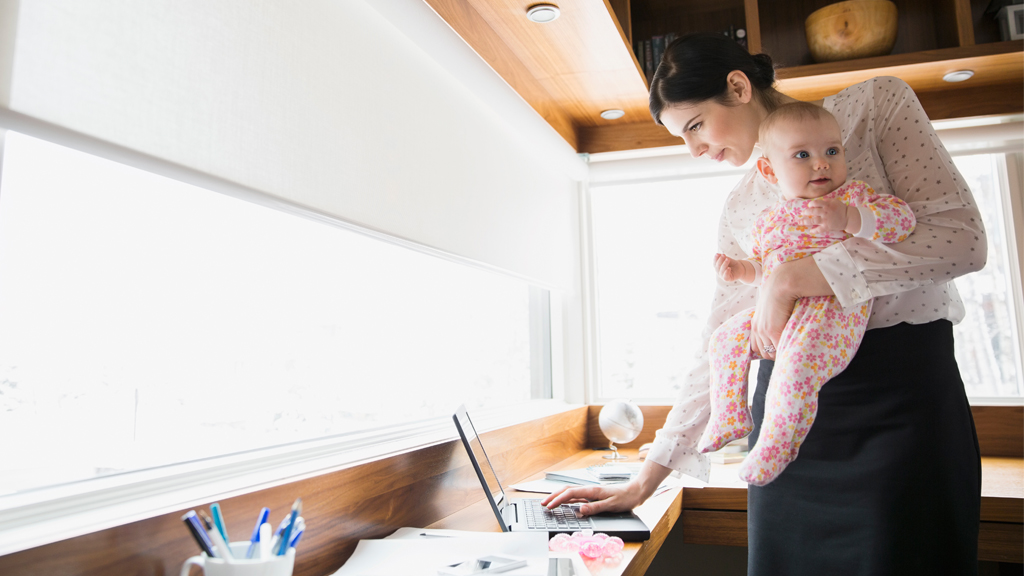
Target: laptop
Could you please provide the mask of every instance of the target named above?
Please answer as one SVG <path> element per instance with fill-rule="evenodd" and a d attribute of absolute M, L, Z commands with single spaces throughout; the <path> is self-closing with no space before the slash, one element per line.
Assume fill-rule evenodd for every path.
<path fill-rule="evenodd" d="M 650 530 L 644 522 L 632 512 L 616 513 L 604 513 L 587 517 L 579 514 L 579 504 L 564 504 L 552 511 L 540 505 L 541 499 L 508 499 L 502 486 L 487 456 L 481 441 L 464 406 L 460 406 L 453 417 L 457 429 L 493 512 L 503 531 L 545 531 L 552 535 L 559 533 L 571 533 L 587 529 L 619 537 L 626 541 L 642 541 L 650 539 Z"/>

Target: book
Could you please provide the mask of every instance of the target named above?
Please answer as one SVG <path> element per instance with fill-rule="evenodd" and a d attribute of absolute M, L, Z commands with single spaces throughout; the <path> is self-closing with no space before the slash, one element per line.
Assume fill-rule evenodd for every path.
<path fill-rule="evenodd" d="M 649 85 L 653 78 L 653 55 L 651 45 L 652 45 L 651 40 L 644 40 L 643 45 L 644 59 L 643 63 L 645 75 Z"/>
<path fill-rule="evenodd" d="M 583 485 L 603 485 L 627 482 L 639 473 L 640 466 L 637 462 L 631 464 L 613 464 L 601 466 L 591 466 L 586 468 L 546 472 L 545 480 Z"/>
<path fill-rule="evenodd" d="M 652 64 L 651 76 L 653 79 L 653 75 L 657 70 L 662 58 L 666 44 L 664 36 L 659 35 L 651 37 Z"/>

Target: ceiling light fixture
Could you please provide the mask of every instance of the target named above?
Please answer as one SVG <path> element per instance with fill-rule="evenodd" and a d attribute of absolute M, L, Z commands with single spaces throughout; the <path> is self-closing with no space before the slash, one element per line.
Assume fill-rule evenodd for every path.
<path fill-rule="evenodd" d="M 942 77 L 944 81 L 953 83 L 960 82 L 970 79 L 974 74 L 974 70 L 959 70 L 957 71 L 949 72 Z"/>
<path fill-rule="evenodd" d="M 601 112 L 600 115 L 603 118 L 607 120 L 615 120 L 621 118 L 625 115 L 624 111 L 620 109 L 609 109 Z"/>
<path fill-rule="evenodd" d="M 558 7 L 552 4 L 537 4 L 530 7 L 527 12 L 527 16 L 530 21 L 537 23 L 548 23 L 554 21 L 560 15 L 560 11 Z"/>

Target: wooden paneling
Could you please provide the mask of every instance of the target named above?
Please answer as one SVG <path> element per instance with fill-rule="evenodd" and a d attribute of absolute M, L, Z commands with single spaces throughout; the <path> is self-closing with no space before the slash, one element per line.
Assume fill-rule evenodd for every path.
<path fill-rule="evenodd" d="M 876 76 L 895 76 L 904 80 L 918 93 L 955 91 L 961 87 L 1009 85 L 1020 85 L 1024 80 L 1024 41 L 1014 41 L 889 56 L 781 69 L 777 73 L 780 91 L 800 100 L 813 101 L 835 93 L 849 86 Z M 958 86 L 943 81 L 941 77 L 950 71 L 969 69 L 975 72 L 974 77 Z M 1002 103 L 1011 106 L 1006 112 L 1016 110 L 1020 103 Z"/>
<path fill-rule="evenodd" d="M 972 412 L 978 434 L 981 453 L 986 456 L 1002 456 L 1016 458 L 1024 458 L 1024 406 L 972 406 Z"/>
<path fill-rule="evenodd" d="M 351 554 L 358 539 L 384 536 L 402 526 L 425 526 L 481 500 L 481 489 L 460 442 L 451 441 L 269 489 L 220 501 L 232 536 L 236 540 L 248 539 L 252 523 L 262 505 L 272 509 L 272 522 L 276 524 L 297 496 L 302 496 L 309 531 L 303 538 L 296 561 L 295 576 L 321 576 L 335 571 Z M 1 557 L 0 574 L 11 576 L 46 574 L 50 576 L 96 576 L 113 574 L 154 575 L 177 574 L 183 560 L 199 551 L 180 519 L 185 510 L 180 511 Z M 585 439 L 586 409 L 581 408 L 482 435 L 498 472 L 512 480 L 542 470 L 581 450 Z"/>
<path fill-rule="evenodd" d="M 526 17 L 527 9 L 536 2 L 529 0 L 426 0 L 442 18 L 532 106 L 550 122 L 552 118 L 560 123 L 551 125 L 576 149 L 575 131 L 578 127 L 606 125 L 611 122 L 599 117 L 600 112 L 614 107 L 626 111 L 625 122 L 639 122 L 646 113 L 647 88 L 632 52 L 625 31 L 621 28 L 610 4 L 603 0 L 597 4 L 583 0 L 563 0 L 557 3 L 562 14 L 557 20 L 544 24 L 531 23 Z"/>
<path fill-rule="evenodd" d="M 1024 458 L 1024 406 L 972 406 L 971 409 L 978 435 L 982 456 Z M 643 431 L 639 437 L 624 447 L 637 447 L 644 443 L 653 441 L 656 431 L 663 427 L 671 406 L 640 406 L 645 422 Z M 600 431 L 598 417 L 601 407 L 593 405 L 588 407 L 588 432 L 586 445 L 593 448 L 608 446 L 608 442 Z"/>
<path fill-rule="evenodd" d="M 692 544 L 720 545 L 731 546 L 747 546 L 747 516 L 746 512 L 695 510 L 684 508 L 681 518 L 684 542 Z"/>
<path fill-rule="evenodd" d="M 747 25 L 747 31 L 748 51 L 752 54 L 757 54 L 763 52 L 760 20 L 758 6 L 758 0 L 745 0 L 744 5 L 745 17 Z"/>
<path fill-rule="evenodd" d="M 502 40 L 472 5 L 462 0 L 429 0 L 428 3 L 506 82 L 574 148 L 577 146 L 574 122 L 557 98 L 553 96 Z"/>
<path fill-rule="evenodd" d="M 1024 562 L 1024 525 L 982 522 L 979 531 L 979 547 L 978 552 L 979 560 L 984 561 L 1006 562 L 1019 564 Z"/>
<path fill-rule="evenodd" d="M 649 120 L 647 82 L 632 49 L 632 42 L 671 32 L 715 31 L 746 25 L 748 48 L 752 53 L 768 52 L 778 65 L 779 89 L 801 100 L 817 100 L 870 77 L 889 74 L 903 78 L 917 91 L 931 119 L 1020 112 L 1024 107 L 1024 42 L 995 42 L 998 34 L 992 19 L 982 14 L 988 0 L 894 0 L 899 10 L 898 38 L 892 55 L 824 64 L 812 64 L 804 33 L 805 16 L 835 0 L 721 0 L 713 3 L 702 0 L 564 0 L 558 3 L 563 15 L 551 24 L 534 24 L 524 17 L 533 0 L 425 0 L 536 110 L 579 152 L 595 153 L 676 145 L 681 142 Z M 968 68 L 977 74 L 963 86 L 943 83 L 940 77 L 948 71 Z M 617 120 L 600 119 L 600 111 L 613 108 L 625 110 L 625 116 Z"/>
<path fill-rule="evenodd" d="M 670 134 L 665 127 L 655 124 L 648 112 L 647 118 L 641 122 L 629 124 L 619 124 L 595 127 L 581 127 L 578 132 L 579 152 L 596 153 L 623 150 L 631 150 L 667 146 L 674 146 L 684 144 L 683 140 Z"/>
<path fill-rule="evenodd" d="M 692 544 L 738 546 L 747 547 L 747 512 L 709 511 L 684 508 L 681 518 L 684 542 Z M 979 546 L 978 555 L 980 561 L 1024 563 L 1024 525 L 988 522 L 981 522 L 979 528 Z"/>

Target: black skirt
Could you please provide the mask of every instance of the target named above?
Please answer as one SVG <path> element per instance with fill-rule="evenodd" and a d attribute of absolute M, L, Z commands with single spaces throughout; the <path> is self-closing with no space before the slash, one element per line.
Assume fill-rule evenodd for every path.
<path fill-rule="evenodd" d="M 817 417 L 796 458 L 775 481 L 763 487 L 748 487 L 748 576 L 795 576 L 972 575 L 976 574 L 981 482 L 980 456 L 972 415 L 954 356 L 951 322 L 943 320 L 921 325 L 902 324 L 868 331 L 850 366 L 820 389 Z M 752 409 L 755 427 L 749 438 L 751 447 L 756 442 L 764 412 L 765 395 L 774 362 L 761 361 Z"/>

